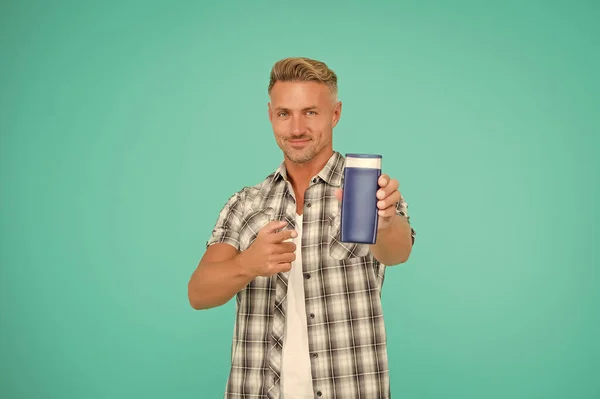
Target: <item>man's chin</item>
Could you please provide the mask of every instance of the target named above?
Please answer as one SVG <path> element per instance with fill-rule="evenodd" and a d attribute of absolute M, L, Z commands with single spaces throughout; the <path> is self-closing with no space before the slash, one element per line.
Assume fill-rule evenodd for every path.
<path fill-rule="evenodd" d="M 314 158 L 314 153 L 311 151 L 296 151 L 292 149 L 288 149 L 288 151 L 286 151 L 286 155 L 288 159 L 295 163 L 301 164 L 306 163 L 310 161 Z"/>

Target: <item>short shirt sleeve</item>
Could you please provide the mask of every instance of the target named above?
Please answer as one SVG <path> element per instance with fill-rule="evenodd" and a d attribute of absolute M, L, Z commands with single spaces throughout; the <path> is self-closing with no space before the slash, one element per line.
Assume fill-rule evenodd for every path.
<path fill-rule="evenodd" d="M 229 244 L 239 250 L 240 248 L 239 237 L 239 233 L 243 216 L 243 202 L 242 195 L 238 192 L 229 198 L 227 202 L 223 207 L 220 212 L 217 220 L 210 237 L 206 243 L 206 248 L 217 243 L 224 243 Z"/>
<path fill-rule="evenodd" d="M 408 213 L 408 205 L 404 198 L 401 195 L 400 201 L 397 202 L 396 207 L 396 214 L 405 218 L 409 225 L 410 225 L 410 217 Z M 412 242 L 414 245 L 416 233 L 412 226 L 411 227 L 411 232 Z"/>

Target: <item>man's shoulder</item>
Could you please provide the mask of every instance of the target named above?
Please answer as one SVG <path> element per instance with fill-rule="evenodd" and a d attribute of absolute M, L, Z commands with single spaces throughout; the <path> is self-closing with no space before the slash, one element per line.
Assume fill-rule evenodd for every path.
<path fill-rule="evenodd" d="M 274 190 L 279 189 L 279 185 L 276 178 L 278 172 L 274 171 L 260 181 L 254 184 L 242 186 L 242 188 L 235 192 L 231 197 L 243 203 L 251 203 L 255 201 L 257 197 L 261 197 L 268 196 Z"/>

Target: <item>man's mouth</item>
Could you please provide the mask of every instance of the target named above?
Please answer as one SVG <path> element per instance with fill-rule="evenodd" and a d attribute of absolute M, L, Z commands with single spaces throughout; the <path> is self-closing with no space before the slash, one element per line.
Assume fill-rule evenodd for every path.
<path fill-rule="evenodd" d="M 288 141 L 292 144 L 301 144 L 306 143 L 310 141 L 310 138 L 300 138 L 296 139 L 288 139 Z"/>

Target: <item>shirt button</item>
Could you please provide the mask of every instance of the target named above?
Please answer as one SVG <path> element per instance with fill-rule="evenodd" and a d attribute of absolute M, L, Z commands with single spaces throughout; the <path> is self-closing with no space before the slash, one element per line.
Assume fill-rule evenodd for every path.
<path fill-rule="evenodd" d="M 312 356 L 314 358 L 318 358 L 318 354 L 317 353 L 313 353 Z"/>
<path fill-rule="evenodd" d="M 315 317 L 314 313 L 311 313 L 310 316 L 311 319 L 314 319 Z"/>
<path fill-rule="evenodd" d="M 311 203 L 309 201 L 307 204 L 306 202 L 306 207 L 310 208 L 311 207 Z"/>
<path fill-rule="evenodd" d="M 313 183 L 317 183 L 317 178 L 313 178 L 312 181 Z"/>
<path fill-rule="evenodd" d="M 305 273 L 304 275 L 305 279 L 310 279 L 311 275 L 309 273 Z"/>
<path fill-rule="evenodd" d="M 322 392 L 321 391 L 317 391 L 316 395 L 319 397 L 323 396 L 322 395 Z"/>

